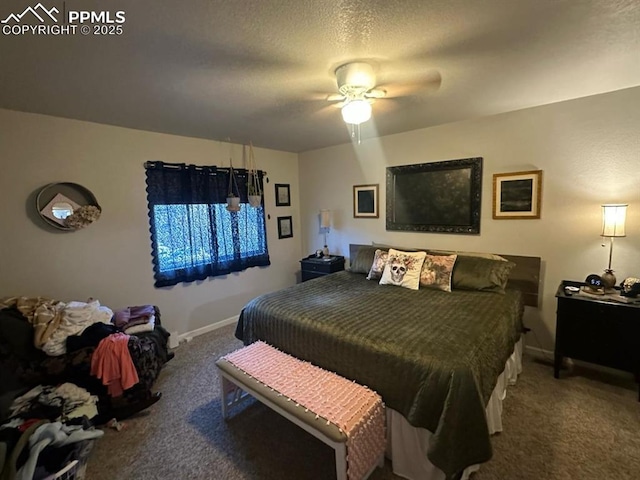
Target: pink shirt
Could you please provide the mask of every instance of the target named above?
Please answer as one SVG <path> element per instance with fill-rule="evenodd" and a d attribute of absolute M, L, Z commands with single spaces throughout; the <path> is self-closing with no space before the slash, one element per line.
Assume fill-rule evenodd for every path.
<path fill-rule="evenodd" d="M 122 395 L 123 391 L 130 388 L 139 382 L 139 378 L 128 348 L 129 335 L 121 333 L 115 333 L 103 339 L 99 344 L 92 356 L 91 363 L 91 374 L 99 378 L 106 387 L 110 396 L 115 397 Z"/>

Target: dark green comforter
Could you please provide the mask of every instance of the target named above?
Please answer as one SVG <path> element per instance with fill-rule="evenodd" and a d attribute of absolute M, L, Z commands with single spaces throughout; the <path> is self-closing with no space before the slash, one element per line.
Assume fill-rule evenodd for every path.
<path fill-rule="evenodd" d="M 489 460 L 492 452 L 484 411 L 497 379 L 521 334 L 523 305 L 520 292 L 509 290 L 504 294 L 458 290 L 451 293 L 428 289 L 412 290 L 366 280 L 364 276 L 344 271 L 323 277 L 258 297 L 246 305 L 240 317 L 235 335 L 247 344 L 262 340 L 286 352 L 369 387 L 378 392 L 388 406 L 404 415 L 412 425 L 428 429 L 433 435 L 428 454 L 430 461 L 451 477 L 470 465 Z"/>

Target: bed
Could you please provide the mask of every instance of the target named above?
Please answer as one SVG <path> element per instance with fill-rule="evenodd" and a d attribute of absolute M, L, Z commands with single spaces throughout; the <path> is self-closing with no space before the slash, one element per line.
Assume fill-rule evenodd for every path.
<path fill-rule="evenodd" d="M 290 354 L 374 389 L 381 395 L 390 413 L 388 427 L 397 437 L 388 441 L 395 473 L 411 479 L 461 478 L 477 465 L 491 459 L 490 427 L 487 420 L 493 396 L 517 347 L 523 329 L 522 316 L 525 305 L 536 306 L 540 259 L 535 257 L 502 256 L 515 264 L 505 290 L 499 293 L 483 291 L 455 289 L 451 292 L 422 288 L 415 290 L 380 284 L 376 281 L 367 280 L 361 269 L 339 272 L 258 297 L 247 304 L 241 313 L 235 335 L 246 344 L 262 340 Z M 351 244 L 350 257 L 366 264 L 375 247 Z M 411 452 L 421 451 L 418 458 Z"/>

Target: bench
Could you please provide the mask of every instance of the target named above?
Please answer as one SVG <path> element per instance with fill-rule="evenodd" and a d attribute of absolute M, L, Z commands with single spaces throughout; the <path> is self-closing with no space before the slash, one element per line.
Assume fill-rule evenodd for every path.
<path fill-rule="evenodd" d="M 384 461 L 385 435 L 385 418 L 384 405 L 380 396 L 368 388 L 286 354 L 263 342 L 256 342 L 219 359 L 216 363 L 219 370 L 222 387 L 222 414 L 227 420 L 230 408 L 244 402 L 248 398 L 253 397 L 334 449 L 336 462 L 337 480 L 359 480 L 367 478 L 377 466 L 382 466 Z"/>

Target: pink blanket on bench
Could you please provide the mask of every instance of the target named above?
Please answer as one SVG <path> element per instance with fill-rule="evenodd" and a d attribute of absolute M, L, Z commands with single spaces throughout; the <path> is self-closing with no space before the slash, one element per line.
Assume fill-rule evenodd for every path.
<path fill-rule="evenodd" d="M 347 435 L 347 475 L 350 480 L 358 480 L 363 478 L 379 460 L 385 450 L 385 420 L 384 405 L 380 396 L 375 392 L 366 387 L 288 355 L 263 342 L 259 341 L 238 350 L 224 357 L 229 362 L 255 379 L 295 402 L 297 406 L 307 409 L 316 414 L 316 420 L 333 423 Z"/>

